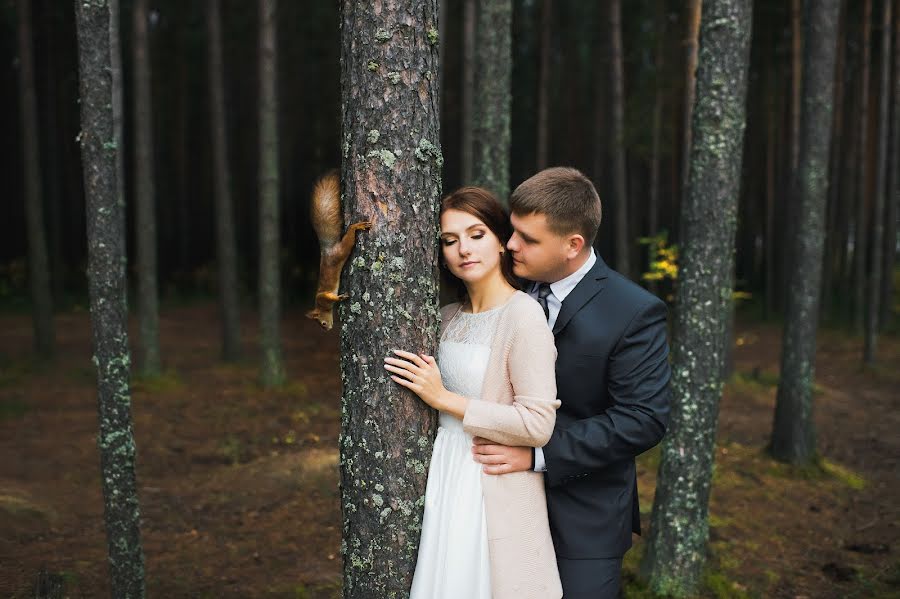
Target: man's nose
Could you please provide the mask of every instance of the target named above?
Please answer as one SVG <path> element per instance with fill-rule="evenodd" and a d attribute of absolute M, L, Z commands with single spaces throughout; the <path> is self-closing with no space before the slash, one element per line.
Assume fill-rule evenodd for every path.
<path fill-rule="evenodd" d="M 515 232 L 513 234 L 507 242 L 506 247 L 509 251 L 514 252 L 518 250 L 518 244 Z"/>

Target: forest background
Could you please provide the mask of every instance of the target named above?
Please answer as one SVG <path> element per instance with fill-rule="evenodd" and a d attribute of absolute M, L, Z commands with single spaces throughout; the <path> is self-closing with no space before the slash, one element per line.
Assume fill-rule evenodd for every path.
<path fill-rule="evenodd" d="M 125 142 L 122 146 L 131 299 L 147 302 L 142 277 L 152 269 L 160 301 L 157 358 L 144 322 L 131 324 L 137 351 L 134 406 L 149 591 L 162 595 L 328 596 L 340 589 L 340 511 L 336 466 L 340 400 L 337 330 L 327 335 L 301 316 L 311 306 L 320 255 L 308 215 L 313 179 L 341 163 L 341 11 L 337 2 L 280 2 L 275 16 L 277 173 L 276 317 L 284 328 L 260 332 L 256 315 L 265 291 L 261 171 L 260 21 L 257 2 L 221 1 L 224 118 L 229 174 L 219 171 L 209 56 L 208 2 L 143 1 L 121 4 Z M 900 580 L 897 463 L 897 236 L 897 105 L 897 2 L 886 27 L 881 17 L 890 0 L 841 1 L 837 31 L 827 199 L 822 230 L 803 230 L 793 188 L 800 158 L 802 1 L 757 0 L 753 5 L 734 259 L 736 321 L 728 325 L 727 382 L 719 419 L 708 564 L 700 594 L 731 596 L 867 596 L 896 593 Z M 49 579 L 77 597 L 107 592 L 88 314 L 87 215 L 82 169 L 76 16 L 71 2 L 0 3 L 0 86 L 0 177 L 6 182 L 0 222 L 0 415 L 5 459 L 0 479 L 0 589 L 16 596 Z M 605 205 L 597 250 L 609 263 L 674 304 L 689 149 L 691 95 L 699 13 L 692 2 L 595 2 L 517 0 L 511 3 L 510 81 L 508 170 L 494 186 L 500 196 L 545 165 L 572 165 L 592 177 Z M 779 352 L 797 237 L 824 235 L 821 307 L 806 319 L 822 321 L 815 386 L 819 441 L 815 468 L 784 466 L 767 454 L 779 377 Z M 480 99 L 472 1 L 441 2 L 440 137 L 444 191 L 479 179 L 472 118 Z M 230 182 L 237 270 L 230 290 L 238 299 L 240 332 L 232 356 L 218 326 L 223 277 L 217 261 L 217 182 Z M 34 285 L 29 178 L 36 171 L 45 228 L 47 299 Z M 34 119 L 23 100 L 22 11 L 30 8 Z M 155 217 L 150 266 L 139 260 L 141 195 Z M 650 512 L 659 451 L 641 458 L 642 507 Z M 285 363 L 271 367 L 255 347 L 260 336 L 282 346 Z M 630 594 L 646 593 L 638 571 L 640 544 L 626 569 Z M 52 306 L 52 324 L 39 323 L 42 306 Z M 140 63 L 141 35 L 146 35 L 146 63 Z M 877 293 L 865 293 L 877 272 Z"/>

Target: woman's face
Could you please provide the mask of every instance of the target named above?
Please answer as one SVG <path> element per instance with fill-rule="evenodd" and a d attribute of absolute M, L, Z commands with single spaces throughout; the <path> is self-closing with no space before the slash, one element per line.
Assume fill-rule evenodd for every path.
<path fill-rule="evenodd" d="M 500 260 L 503 247 L 499 239 L 483 222 L 473 215 L 459 210 L 449 209 L 442 213 L 440 221 L 441 227 L 441 245 L 443 257 L 451 273 L 468 285 L 482 280 L 490 276 L 500 274 Z"/>

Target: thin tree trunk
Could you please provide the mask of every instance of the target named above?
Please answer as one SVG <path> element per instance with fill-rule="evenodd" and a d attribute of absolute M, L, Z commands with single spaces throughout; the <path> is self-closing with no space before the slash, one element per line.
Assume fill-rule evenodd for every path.
<path fill-rule="evenodd" d="M 836 54 L 834 108 L 833 115 L 832 134 L 830 146 L 828 194 L 826 213 L 825 240 L 822 280 L 822 300 L 821 315 L 830 315 L 833 295 L 833 280 L 835 272 L 835 259 L 837 246 L 836 225 L 839 204 L 842 200 L 841 191 L 841 164 L 849 153 L 844 137 L 844 90 L 846 39 L 847 2 L 842 0 L 838 21 L 838 44 Z"/>
<path fill-rule="evenodd" d="M 62 141 L 66 139 L 61 133 L 58 114 L 61 110 L 56 54 L 57 40 L 57 24 L 58 18 L 55 14 L 45 19 L 45 81 L 47 98 L 45 120 L 46 125 L 45 140 L 46 151 L 45 156 L 47 189 L 46 194 L 48 211 L 47 220 L 48 246 L 51 278 L 52 301 L 55 307 L 62 305 L 65 291 L 66 270 L 63 246 L 62 221 L 62 209 L 63 197 L 60 190 L 62 175 L 60 164 Z"/>
<path fill-rule="evenodd" d="M 659 203 L 660 181 L 660 154 L 663 102 L 664 95 L 663 88 L 663 77 L 665 57 L 665 2 L 658 2 L 656 20 L 656 50 L 654 70 L 657 84 L 655 92 L 654 105 L 652 116 L 652 128 L 650 176 L 646 226 L 646 235 L 653 236 L 659 232 L 659 216 L 660 210 Z M 657 293 L 658 286 L 656 281 L 650 281 L 649 288 L 653 293 Z"/>
<path fill-rule="evenodd" d="M 800 164 L 793 191 L 798 207 L 798 232 L 793 245 L 794 265 L 789 277 L 791 284 L 787 299 L 780 378 L 772 434 L 771 453 L 777 460 L 804 465 L 817 459 L 812 390 L 814 374 L 822 263 L 825 235 L 824 222 L 827 193 L 827 174 L 828 152 L 831 131 L 835 57 L 839 7 L 839 0 L 807 0 L 804 21 L 806 25 L 803 73 Z"/>
<path fill-rule="evenodd" d="M 776 309 L 777 283 L 775 261 L 775 236 L 776 229 L 775 218 L 776 196 L 776 163 L 777 111 L 775 105 L 775 78 L 771 73 L 768 77 L 769 87 L 765 102 L 767 127 L 766 146 L 766 207 L 764 249 L 765 253 L 765 312 L 766 318 L 773 318 Z"/>
<path fill-rule="evenodd" d="M 550 77 L 550 59 L 552 51 L 552 23 L 553 9 L 551 0 L 543 0 L 541 18 L 541 38 L 538 89 L 537 143 L 537 151 L 536 170 L 541 171 L 549 166 L 548 158 L 549 142 L 549 99 Z"/>
<path fill-rule="evenodd" d="M 31 0 L 18 0 L 18 37 L 20 66 L 19 70 L 20 98 L 23 125 L 22 132 L 25 194 L 25 209 L 28 251 L 29 282 L 33 306 L 32 315 L 34 349 L 39 357 L 47 359 L 52 358 L 55 347 L 55 331 L 53 317 L 53 307 L 44 215 L 42 181 L 40 164 L 39 133 L 35 87 L 31 16 Z"/>
<path fill-rule="evenodd" d="M 183 5 L 184 12 L 180 16 L 182 22 L 178 24 L 178 50 L 183 58 L 178 64 L 176 121 L 175 125 L 174 154 L 177 205 L 176 210 L 177 218 L 178 270 L 187 275 L 191 268 L 191 253 L 190 249 L 191 233 L 191 214 L 190 181 L 191 173 L 190 168 L 189 147 L 191 118 L 190 111 L 190 84 L 188 34 L 189 36 L 189 5 Z"/>
<path fill-rule="evenodd" d="M 866 257 L 868 242 L 868 156 L 869 95 L 871 22 L 872 0 L 863 0 L 862 59 L 862 73 L 860 91 L 858 165 L 858 185 L 856 201 L 856 214 L 854 230 L 853 260 L 854 279 L 853 283 L 854 293 L 853 318 L 854 329 L 859 333 L 863 332 L 865 306 L 865 294 L 867 279 Z"/>
<path fill-rule="evenodd" d="M 674 402 L 668 434 L 664 441 L 647 551 L 642 567 L 652 592 L 691 597 L 699 584 L 708 534 L 708 506 L 713 464 L 726 325 L 733 286 L 734 254 L 726 248 L 734 248 L 746 112 L 745 108 L 751 32 L 751 2 L 747 0 L 706 0 L 703 4 L 696 103 L 689 194 L 683 206 L 684 230 L 674 326 L 673 373 Z"/>
<path fill-rule="evenodd" d="M 864 352 L 863 359 L 866 364 L 873 364 L 876 358 L 878 334 L 880 326 L 879 318 L 881 309 L 880 304 L 882 293 L 884 222 L 883 218 L 888 179 L 887 172 L 888 137 L 890 130 L 890 113 L 888 108 L 891 97 L 891 6 L 892 0 L 882 0 L 881 41 L 881 67 L 879 91 L 878 137 L 876 162 L 875 191 L 873 198 L 871 238 L 871 265 L 867 289 L 867 304 L 864 341 Z M 894 164 L 892 170 L 898 167 Z"/>
<path fill-rule="evenodd" d="M 478 101 L 473 103 L 473 183 L 492 191 L 506 205 L 509 192 L 509 170 L 511 131 L 512 18 L 512 0 L 479 0 L 477 7 L 475 62 L 475 89 L 478 94 Z"/>
<path fill-rule="evenodd" d="M 81 122 L 80 139 L 87 206 L 88 274 L 94 358 L 98 376 L 99 448 L 112 597 L 133 599 L 145 597 L 144 564 L 139 525 L 140 516 L 135 469 L 135 447 L 130 409 L 130 357 L 127 328 L 125 221 L 123 204 L 118 194 L 116 154 L 122 151 L 112 140 L 116 139 L 113 121 L 114 89 L 121 84 L 111 62 L 111 40 L 118 38 L 118 0 L 91 2 L 75 1 L 78 36 Z"/>
<path fill-rule="evenodd" d="M 218 266 L 222 332 L 222 357 L 229 362 L 240 358 L 240 322 L 236 248 L 233 204 L 231 194 L 231 173 L 229 161 L 225 105 L 225 93 L 222 52 L 222 41 L 220 0 L 207 0 L 207 19 L 211 129 L 213 145 L 215 217 L 216 221 L 216 250 Z"/>
<path fill-rule="evenodd" d="M 277 73 L 277 41 L 276 0 L 259 0 L 259 74 L 260 78 L 259 117 L 259 235 L 260 242 L 259 285 L 260 342 L 262 356 L 261 367 L 261 381 L 264 386 L 270 387 L 282 384 L 286 379 L 282 357 L 280 333 L 280 242 L 278 146 L 276 77 Z"/>
<path fill-rule="evenodd" d="M 885 230 L 881 308 L 881 316 L 879 320 L 883 330 L 887 327 L 893 314 L 893 302 L 894 286 L 893 281 L 896 255 L 898 210 L 900 212 L 900 177 L 898 173 L 900 161 L 900 2 L 894 7 L 893 74 L 892 96 L 891 137 L 888 165 L 887 195 L 885 209 Z"/>
<path fill-rule="evenodd" d="M 633 276 L 630 255 L 631 237 L 629 223 L 629 209 L 626 174 L 626 153 L 624 141 L 624 104 L 625 100 L 623 54 L 621 27 L 621 0 L 613 0 L 608 4 L 609 16 L 609 29 L 611 60 L 610 84 L 612 93 L 611 148 L 613 163 L 613 194 L 612 209 L 615 225 L 614 235 L 615 247 L 615 263 L 617 270 L 628 277 Z"/>
<path fill-rule="evenodd" d="M 803 35 L 801 26 L 802 0 L 791 0 L 791 28 L 792 34 L 791 57 L 791 92 L 790 115 L 790 166 L 792 180 L 795 176 L 799 165 L 800 145 L 801 97 L 801 84 L 803 75 L 802 60 Z"/>
<path fill-rule="evenodd" d="M 357 237 L 355 255 L 347 262 L 342 291 L 350 296 L 341 309 L 341 375 L 344 382 L 342 402 L 341 473 L 344 560 L 343 595 L 347 599 L 408 596 L 415 566 L 436 415 L 424 403 L 383 375 L 382 360 L 394 347 L 429 353 L 435 351 L 438 320 L 437 215 L 443 158 L 439 146 L 439 88 L 427 74 L 434 71 L 438 50 L 429 40 L 435 28 L 435 4 L 404 0 L 384 4 L 380 12 L 354 0 L 342 0 L 342 138 L 345 142 L 342 164 L 342 192 L 345 222 L 374 221 L 373 229 Z"/>
<path fill-rule="evenodd" d="M 471 185 L 473 181 L 474 155 L 474 108 L 475 80 L 476 16 L 476 0 L 463 0 L 463 40 L 461 110 L 461 185 Z"/>
<path fill-rule="evenodd" d="M 157 272 L 157 241 L 153 123 L 151 79 L 148 34 L 148 0 L 135 0 L 133 8 L 134 112 L 134 169 L 135 183 L 138 293 L 138 312 L 141 354 L 140 372 L 144 376 L 157 376 L 161 371 L 161 360 L 159 344 L 159 318 Z"/>
<path fill-rule="evenodd" d="M 684 43 L 686 48 L 684 97 L 682 126 L 683 132 L 682 142 L 681 185 L 681 198 L 687 198 L 689 177 L 691 148 L 692 142 L 692 124 L 695 99 L 699 33 L 702 7 L 702 0 L 688 0 L 686 11 L 688 22 L 687 36 Z"/>

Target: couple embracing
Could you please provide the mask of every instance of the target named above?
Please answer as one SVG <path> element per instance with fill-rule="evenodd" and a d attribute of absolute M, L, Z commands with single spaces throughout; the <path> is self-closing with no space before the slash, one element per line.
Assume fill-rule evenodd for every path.
<path fill-rule="evenodd" d="M 640 526 L 635 457 L 662 440 L 669 416 L 666 308 L 662 301 L 607 266 L 592 247 L 601 219 L 601 202 L 591 180 L 573 168 L 550 168 L 526 180 L 511 194 L 509 218 L 491 193 L 476 187 L 464 187 L 443 198 L 440 215 L 442 264 L 461 284 L 462 301 L 444 307 L 437 357 L 398 351 L 384 362 L 393 379 L 439 411 L 439 426 L 428 476 L 422 534 L 412 589 L 412 599 L 618 598 L 622 560 Z"/>

